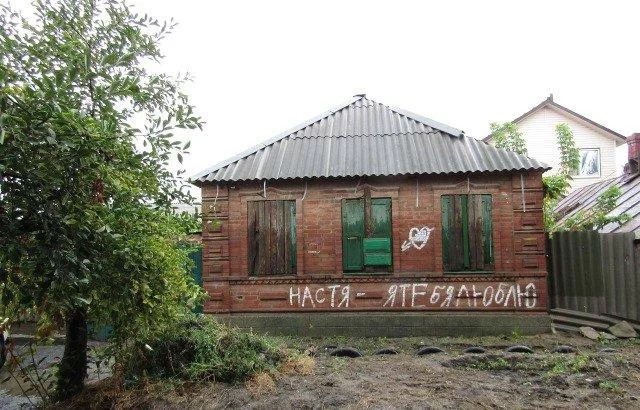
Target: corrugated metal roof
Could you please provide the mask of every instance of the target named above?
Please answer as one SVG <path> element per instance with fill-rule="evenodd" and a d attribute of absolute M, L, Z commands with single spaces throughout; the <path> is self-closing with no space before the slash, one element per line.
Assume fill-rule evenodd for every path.
<path fill-rule="evenodd" d="M 439 174 L 496 171 L 543 170 L 550 169 L 546 165 L 528 157 L 494 147 L 481 141 L 465 136 L 462 131 L 421 116 L 376 102 L 359 94 L 342 105 L 214 166 L 192 177 L 193 182 L 304 178 L 415 174 Z"/>
<path fill-rule="evenodd" d="M 587 210 L 595 205 L 598 197 L 605 191 L 612 186 L 616 185 L 620 188 L 621 194 L 616 207 L 609 215 L 616 216 L 625 213 L 631 218 L 628 222 L 622 225 L 615 223 L 611 223 L 603 227 L 599 232 L 625 232 L 640 231 L 640 175 L 625 175 L 619 177 L 589 185 L 573 191 L 569 195 L 559 202 L 554 211 L 558 213 L 566 213 L 559 222 L 561 224 L 578 212 Z"/>

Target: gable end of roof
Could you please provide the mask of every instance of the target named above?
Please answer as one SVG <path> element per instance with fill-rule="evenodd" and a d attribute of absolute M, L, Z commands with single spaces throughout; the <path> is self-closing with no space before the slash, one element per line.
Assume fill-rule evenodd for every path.
<path fill-rule="evenodd" d="M 538 111 L 546 107 L 550 107 L 563 112 L 579 119 L 604 132 L 608 136 L 616 141 L 616 145 L 618 146 L 626 142 L 626 138 L 625 136 L 602 125 L 568 108 L 557 103 L 553 99 L 553 95 L 550 96 L 533 108 L 511 121 L 511 123 L 515 124 L 523 120 Z M 481 140 L 488 142 L 492 139 L 493 135 L 489 134 Z"/>

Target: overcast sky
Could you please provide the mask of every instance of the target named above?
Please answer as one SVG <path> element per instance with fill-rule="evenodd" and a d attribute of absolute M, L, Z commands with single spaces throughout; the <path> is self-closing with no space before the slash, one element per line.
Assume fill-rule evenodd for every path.
<path fill-rule="evenodd" d="M 539 1 L 383 1 L 274 1 L 132 0 L 139 10 L 161 18 L 174 17 L 180 25 L 161 46 L 166 56 L 165 68 L 170 72 L 189 71 L 195 80 L 187 90 L 206 124 L 204 132 L 193 135 L 191 156 L 185 160 L 188 176 L 345 101 L 359 92 L 383 103 L 400 107 L 464 130 L 470 136 L 481 137 L 487 134 L 489 121 L 509 121 L 541 102 L 552 92 L 555 101 L 625 135 L 640 130 L 640 33 L 637 26 L 640 13 L 640 2 Z"/>

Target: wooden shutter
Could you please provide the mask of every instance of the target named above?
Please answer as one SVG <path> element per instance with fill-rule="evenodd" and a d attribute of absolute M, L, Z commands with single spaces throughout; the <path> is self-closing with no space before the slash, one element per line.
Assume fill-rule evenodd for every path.
<path fill-rule="evenodd" d="M 469 228 L 470 258 L 469 270 L 491 270 L 493 263 L 492 238 L 492 202 L 491 195 L 469 195 L 469 210 L 468 214 Z"/>
<path fill-rule="evenodd" d="M 484 249 L 483 250 L 484 270 L 493 270 L 493 252 L 492 229 L 492 199 L 491 195 L 480 195 L 481 197 L 483 218 L 483 227 L 482 229 Z"/>
<path fill-rule="evenodd" d="M 249 271 L 252 276 L 279 275 L 290 275 L 296 273 L 296 238 L 295 201 L 249 201 L 248 206 L 248 255 Z"/>
<path fill-rule="evenodd" d="M 443 263 L 445 271 L 458 271 L 463 270 L 464 266 L 463 222 L 462 207 L 462 195 L 444 195 L 442 198 L 442 221 L 443 231 L 442 235 L 443 239 Z"/>
<path fill-rule="evenodd" d="M 342 201 L 342 222 L 343 236 L 342 240 L 343 246 L 343 271 L 362 271 L 363 267 L 363 239 L 365 235 L 364 212 L 364 199 L 350 199 Z"/>
<path fill-rule="evenodd" d="M 373 198 L 371 201 L 371 215 L 372 231 L 371 238 L 391 238 L 391 198 Z"/>
<path fill-rule="evenodd" d="M 367 266 L 377 266 L 379 267 L 388 266 L 390 271 L 392 264 L 391 239 L 392 228 L 391 227 L 391 198 L 371 198 L 370 226 L 371 224 L 370 233 L 367 239 L 364 239 L 363 248 L 364 246 L 364 264 Z"/>
<path fill-rule="evenodd" d="M 493 265 L 492 242 L 492 225 L 491 216 L 492 208 L 491 195 L 443 195 L 441 199 L 442 211 L 442 229 L 443 263 L 445 271 L 460 271 L 467 270 L 476 271 L 491 270 Z"/>

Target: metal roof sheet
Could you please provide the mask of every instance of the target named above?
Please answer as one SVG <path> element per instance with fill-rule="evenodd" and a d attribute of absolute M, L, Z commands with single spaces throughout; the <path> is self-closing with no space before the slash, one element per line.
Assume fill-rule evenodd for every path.
<path fill-rule="evenodd" d="M 434 174 L 498 171 L 547 170 L 548 166 L 529 157 L 497 148 L 478 140 L 465 136 L 462 131 L 422 116 L 376 102 L 359 94 L 344 104 L 220 163 L 192 177 L 194 183 L 213 181 L 229 181 L 377 175 Z"/>
<path fill-rule="evenodd" d="M 581 211 L 585 211 L 593 207 L 596 203 L 598 197 L 605 191 L 612 186 L 617 185 L 620 189 L 621 195 L 617 202 L 617 206 L 609 215 L 616 216 L 625 213 L 631 218 L 628 222 L 622 225 L 615 223 L 611 223 L 604 226 L 600 231 L 605 233 L 610 232 L 625 232 L 640 231 L 640 174 L 630 175 L 626 174 L 619 177 L 592 184 L 573 191 L 566 197 L 559 202 L 554 211 L 560 213 L 566 213 L 559 221 L 560 224 L 564 223 L 570 217 Z"/>

